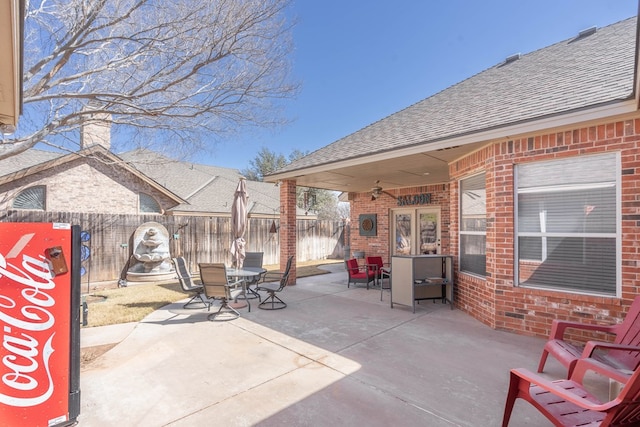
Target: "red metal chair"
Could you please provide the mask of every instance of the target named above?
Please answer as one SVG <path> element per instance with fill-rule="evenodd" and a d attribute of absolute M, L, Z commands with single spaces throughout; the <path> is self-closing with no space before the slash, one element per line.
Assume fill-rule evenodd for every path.
<path fill-rule="evenodd" d="M 537 371 L 542 373 L 548 354 L 552 355 L 564 366 L 569 370 L 566 378 L 570 378 L 577 361 L 582 358 L 587 358 L 600 362 L 609 368 L 607 376 L 621 383 L 625 383 L 640 363 L 640 295 L 633 302 L 627 315 L 622 323 L 610 326 L 587 324 L 554 320 L 549 340 L 544 347 Z M 570 328 L 589 331 L 599 331 L 614 334 L 616 339 L 612 342 L 588 341 L 584 347 L 573 344 L 564 339 L 565 331 Z"/>
<path fill-rule="evenodd" d="M 595 396 L 585 389 L 582 383 L 585 374 L 589 369 L 601 373 L 606 373 L 608 367 L 596 361 L 589 362 L 585 359 L 579 359 L 576 364 L 570 379 L 551 381 L 525 369 L 512 369 L 510 375 L 510 383 L 504 413 L 502 426 L 507 427 L 511 416 L 516 399 L 520 398 L 530 403 L 556 426 L 591 426 L 595 427 L 622 426 L 640 426 L 640 370 L 633 373 L 618 396 L 609 402 L 602 402 Z"/>
<path fill-rule="evenodd" d="M 346 267 L 348 274 L 348 289 L 351 283 L 366 283 L 367 290 L 369 287 L 369 283 L 373 281 L 375 285 L 376 276 L 372 269 L 370 269 L 367 265 L 359 266 L 357 260 L 354 258 L 345 261 Z"/>

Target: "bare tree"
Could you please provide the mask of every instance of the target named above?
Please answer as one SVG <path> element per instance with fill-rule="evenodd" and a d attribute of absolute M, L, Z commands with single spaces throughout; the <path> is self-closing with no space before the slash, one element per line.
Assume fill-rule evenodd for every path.
<path fill-rule="evenodd" d="M 247 126 L 275 126 L 283 123 L 281 101 L 296 94 L 297 84 L 290 79 L 291 25 L 285 14 L 290 0 L 226 0 L 208 1 L 176 0 L 28 0 L 25 25 L 24 110 L 17 132 L 9 139 L 0 140 L 0 160 L 41 143 L 72 151 L 77 149 L 80 126 L 93 118 L 108 118 L 112 130 L 130 145 L 146 147 L 171 145 L 175 148 L 208 145 L 219 136 Z"/>

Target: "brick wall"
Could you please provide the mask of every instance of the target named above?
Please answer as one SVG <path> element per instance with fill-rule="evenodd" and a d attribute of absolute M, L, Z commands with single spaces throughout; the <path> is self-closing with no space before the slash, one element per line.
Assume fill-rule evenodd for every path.
<path fill-rule="evenodd" d="M 489 175 L 491 168 L 493 152 L 492 147 L 488 146 L 450 165 L 450 177 L 452 177 L 449 194 L 450 198 L 451 211 L 457 213 L 452 218 L 450 230 L 451 236 L 450 254 L 454 255 L 456 276 L 456 306 L 460 308 L 487 325 L 495 328 L 495 290 L 491 281 L 471 275 L 461 278 L 458 273 L 459 269 L 458 249 L 459 245 L 459 198 L 459 178 L 474 175 L 482 172 L 486 173 L 487 196 L 486 204 L 487 218 L 486 224 L 488 229 L 492 228 L 495 219 L 491 213 L 495 203 L 489 190 L 491 184 Z M 494 275 L 490 265 L 495 264 L 495 250 L 493 243 L 487 239 L 486 257 L 487 269 L 487 276 Z"/>
<path fill-rule="evenodd" d="M 351 229 L 350 237 L 351 245 L 351 252 L 358 251 L 364 251 L 366 255 L 380 255 L 386 263 L 390 261 L 390 209 L 394 209 L 440 207 L 441 212 L 441 253 L 448 253 L 450 237 L 449 226 L 450 221 L 449 184 L 433 185 L 387 190 L 375 200 L 371 200 L 371 193 L 349 193 L 351 209 L 350 213 Z M 377 236 L 360 236 L 359 229 L 359 214 L 377 214 Z M 424 194 L 431 194 L 430 203 L 422 205 L 398 206 L 397 197 L 407 195 Z"/>
<path fill-rule="evenodd" d="M 296 224 L 296 206 L 297 202 L 296 189 L 296 181 L 284 181 L 280 183 L 280 271 L 284 272 L 286 267 L 287 257 L 293 254 L 294 256 L 291 267 L 288 284 L 291 285 L 295 284 L 297 279 L 296 270 L 296 260 L 295 256 L 296 252 L 297 237 Z"/>
<path fill-rule="evenodd" d="M 550 133 L 532 135 L 493 144 L 450 165 L 451 187 L 451 212 L 458 212 L 458 180 L 479 171 L 485 171 L 487 188 L 487 277 L 481 278 L 457 272 L 457 306 L 493 328 L 544 337 L 548 336 L 552 319 L 557 319 L 606 324 L 621 322 L 632 299 L 637 295 L 640 282 L 640 270 L 638 266 L 640 211 L 640 174 L 638 170 L 640 163 L 640 119 L 620 121 Z M 520 288 L 514 286 L 514 196 L 514 164 L 563 158 L 609 151 L 621 151 L 622 166 L 622 298 L 580 295 L 556 291 Z M 451 228 L 451 251 L 457 255 L 459 246 L 457 216 L 453 214 Z M 584 337 L 601 339 L 606 337 L 588 334 Z"/>

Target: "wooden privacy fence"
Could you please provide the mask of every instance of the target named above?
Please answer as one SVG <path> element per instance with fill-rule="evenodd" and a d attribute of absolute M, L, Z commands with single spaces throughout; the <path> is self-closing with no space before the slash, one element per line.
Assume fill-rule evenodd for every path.
<path fill-rule="evenodd" d="M 87 238 L 83 243 L 84 249 L 89 256 L 83 263 L 85 274 L 82 279 L 83 283 L 117 280 L 125 274 L 127 263 L 132 253 L 133 235 L 138 227 L 144 223 L 153 221 L 161 224 L 169 231 L 170 240 L 169 244 L 172 257 L 181 256 L 185 258 L 191 270 L 195 271 L 198 262 L 218 262 L 231 263 L 230 247 L 232 239 L 230 217 L 139 215 L 126 215 L 9 210 L 0 212 L 0 222 L 57 222 L 79 225 Z M 344 237 L 342 221 L 326 221 L 305 219 L 297 221 L 297 252 L 296 257 L 298 262 L 331 258 L 341 260 L 344 256 Z M 264 265 L 279 264 L 279 232 L 270 233 L 273 218 L 250 218 L 246 235 L 247 251 L 264 252 Z M 276 219 L 276 227 L 280 222 Z"/>

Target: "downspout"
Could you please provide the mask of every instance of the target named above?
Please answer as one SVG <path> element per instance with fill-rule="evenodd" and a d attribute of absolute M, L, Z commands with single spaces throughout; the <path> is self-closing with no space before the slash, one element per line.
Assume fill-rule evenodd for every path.
<path fill-rule="evenodd" d="M 640 42 L 640 18 L 638 15 L 640 15 L 640 0 L 638 2 L 638 13 L 636 19 L 636 37 L 635 48 L 634 71 L 634 84 L 632 96 L 635 100 L 636 109 L 640 111 L 640 83 L 638 70 L 640 50 L 639 48 Z"/>

